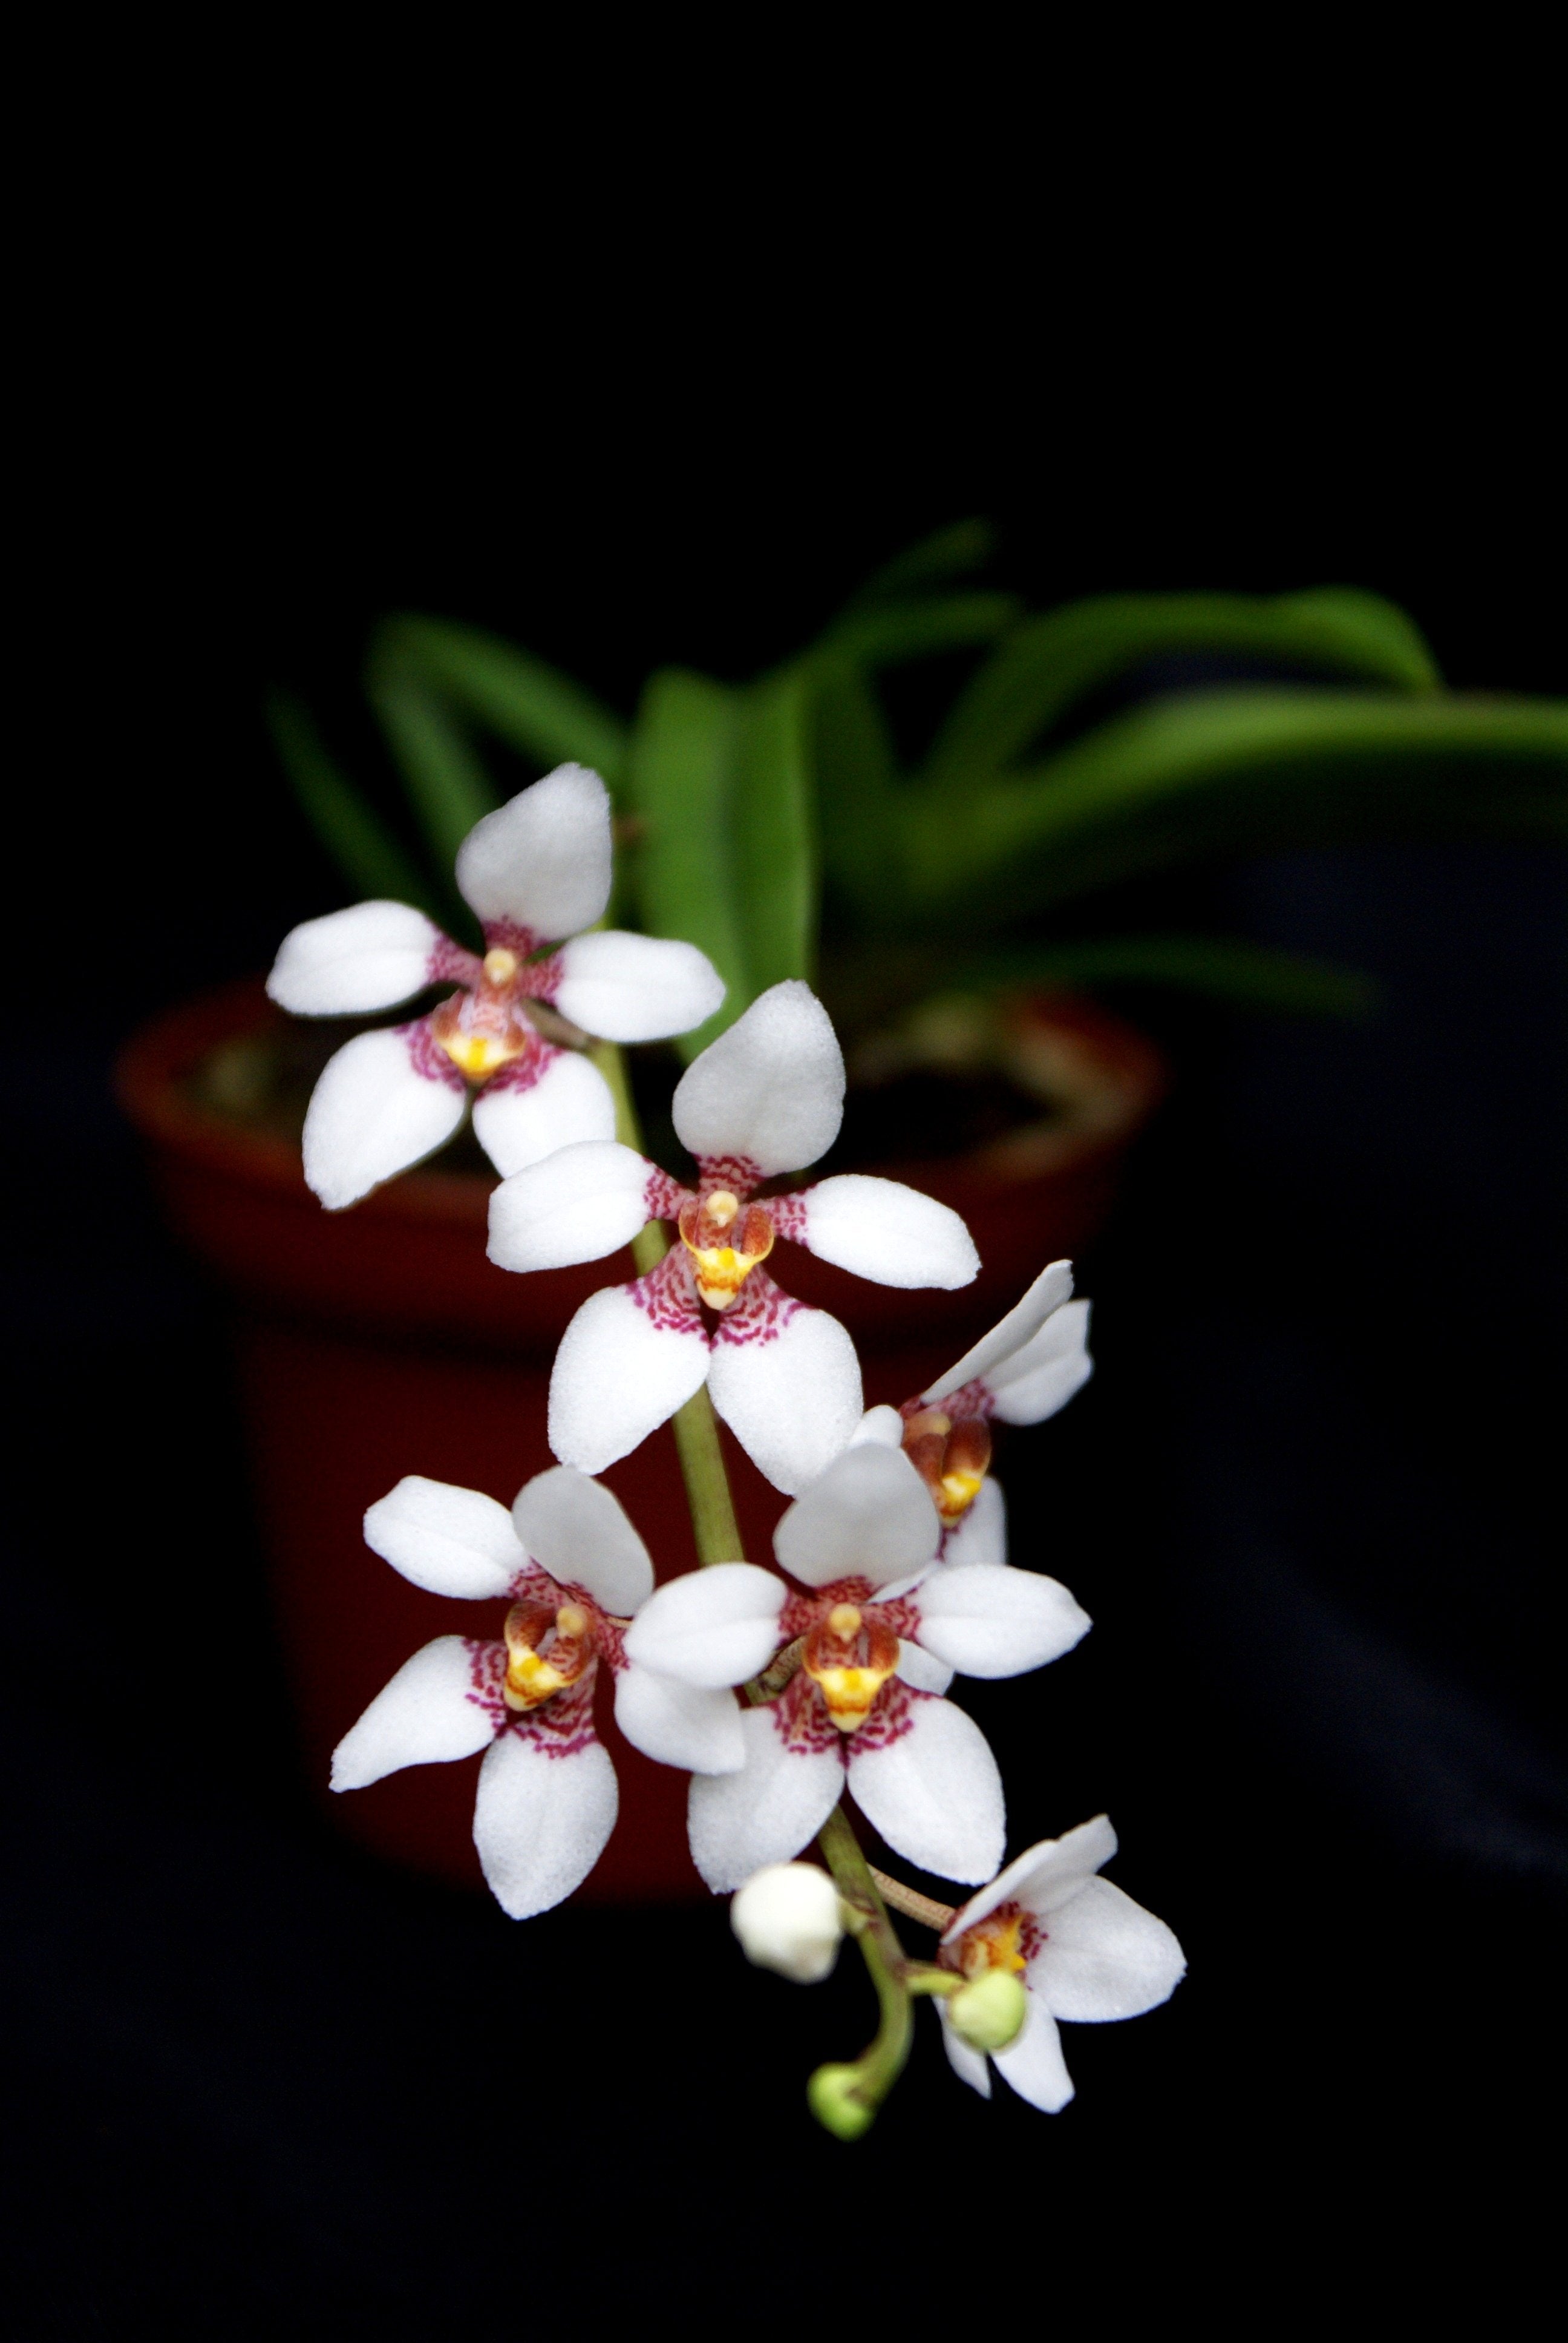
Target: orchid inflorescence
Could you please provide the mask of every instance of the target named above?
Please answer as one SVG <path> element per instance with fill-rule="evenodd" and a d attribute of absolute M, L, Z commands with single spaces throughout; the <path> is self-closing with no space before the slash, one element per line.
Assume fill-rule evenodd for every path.
<path fill-rule="evenodd" d="M 611 882 L 610 801 L 597 774 L 562 766 L 476 825 L 457 856 L 457 886 L 483 927 L 484 958 L 456 944 L 411 906 L 373 901 L 303 924 L 284 941 L 268 988 L 286 1009 L 317 1015 L 375 1012 L 447 981 L 459 989 L 414 1022 L 359 1033 L 327 1062 L 305 1123 L 305 1176 L 327 1209 L 340 1210 L 447 1141 L 471 1106 L 476 1134 L 502 1176 L 490 1202 L 490 1259 L 514 1272 L 588 1263 L 631 1245 L 639 1276 L 593 1294 L 567 1326 L 552 1372 L 548 1433 L 558 1464 L 527 1483 L 509 1510 L 481 1493 L 410 1475 L 367 1512 L 366 1541 L 408 1581 L 437 1594 L 508 1605 L 500 1635 L 440 1635 L 407 1661 L 345 1736 L 334 1755 L 334 1789 L 481 1753 L 473 1834 L 486 1879 L 505 1912 L 520 1920 L 558 1906 L 588 1876 L 616 1825 L 617 1777 L 594 1721 L 601 1672 L 628 1744 L 688 1774 L 690 1852 L 751 1960 L 804 1982 L 827 1975 L 846 1933 L 857 1937 L 879 1995 L 881 2026 L 861 2060 L 819 2067 L 809 2088 L 813 2112 L 841 2137 L 863 2132 L 908 2055 L 914 1998 L 933 1998 L 956 2074 L 989 2096 L 990 2061 L 1030 2105 L 1055 2112 L 1072 2097 L 1056 2022 L 1125 2018 L 1165 2000 L 1185 1966 L 1171 1931 L 1099 1875 L 1117 1844 L 1103 1815 L 1005 1862 L 1006 1814 L 999 1766 L 979 1726 L 947 1694 L 954 1674 L 999 1679 L 1037 1669 L 1070 1651 L 1091 1623 L 1063 1584 L 1008 1562 L 1003 1496 L 990 1471 L 992 1423 L 1034 1424 L 1057 1413 L 1089 1377 L 1088 1312 L 1064 1261 L 1048 1264 L 1000 1323 L 924 1391 L 866 1411 L 854 1342 L 835 1317 L 795 1300 L 772 1273 L 790 1243 L 886 1286 L 957 1289 L 973 1281 L 980 1257 L 959 1215 L 900 1182 L 854 1174 L 781 1188 L 827 1153 L 843 1116 L 844 1063 L 828 1015 L 803 980 L 774 984 L 690 1063 L 674 1093 L 674 1130 L 699 1166 L 689 1189 L 643 1156 L 614 1044 L 686 1033 L 715 1013 L 725 987 L 695 946 L 602 929 Z M 674 1417 L 700 1565 L 657 1585 L 653 1558 L 617 1498 L 594 1477 Z M 715 1417 L 785 1496 L 769 1570 L 742 1558 Z M 846 1795 L 887 1850 L 972 1892 L 954 1907 L 869 1866 L 845 1812 Z M 890 1924 L 890 1906 L 935 1933 L 930 1957 L 910 1958 Z"/>

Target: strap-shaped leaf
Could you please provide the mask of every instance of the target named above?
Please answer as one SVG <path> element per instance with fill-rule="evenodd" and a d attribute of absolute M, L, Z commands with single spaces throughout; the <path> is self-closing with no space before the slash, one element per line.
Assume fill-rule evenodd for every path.
<path fill-rule="evenodd" d="M 808 672 L 799 664 L 759 682 L 742 696 L 739 708 L 729 818 L 739 922 L 746 957 L 749 990 L 752 998 L 784 979 L 814 977 L 819 904 L 818 862 L 809 720 L 810 685 Z M 739 1011 L 725 1002 L 726 1023 Z"/>
<path fill-rule="evenodd" d="M 829 880 L 866 926 L 887 926 L 904 900 L 900 792 L 894 748 L 880 705 L 860 669 L 847 658 L 817 657 L 809 662 L 811 732 L 823 867 Z"/>
<path fill-rule="evenodd" d="M 386 670 L 410 678 L 447 699 L 471 720 L 481 723 L 518 751 L 548 768 L 564 761 L 581 762 L 598 770 L 613 790 L 624 775 L 629 743 L 628 727 L 582 687 L 530 654 L 479 629 L 423 617 L 404 616 L 387 621 L 376 639 L 376 661 Z"/>
<path fill-rule="evenodd" d="M 636 825 L 632 881 L 641 925 L 648 933 L 691 941 L 706 952 L 727 983 L 727 999 L 712 1019 L 676 1044 L 689 1061 L 741 1012 L 754 996 L 746 950 L 730 821 L 740 722 L 739 694 L 691 671 L 666 669 L 649 679 L 637 719 L 628 770 L 628 793 Z"/>
<path fill-rule="evenodd" d="M 1568 835 L 1568 706 L 1549 701 L 1441 696 L 1422 698 L 1274 689 L 1211 691 L 1155 704 L 1107 723 L 1030 772 L 987 783 L 971 777 L 961 789 L 924 785 L 906 801 L 905 824 L 912 896 L 928 920 L 959 916 L 976 927 L 1198 855 L 1350 837 L 1398 834 Z"/>
<path fill-rule="evenodd" d="M 278 691 L 269 697 L 266 711 L 269 728 L 285 771 L 318 840 L 359 894 L 369 899 L 388 899 L 407 902 L 437 917 L 434 893 L 401 844 L 337 767 L 304 705 L 293 694 Z"/>
<path fill-rule="evenodd" d="M 969 573 L 983 565 L 994 548 L 995 532 L 990 523 L 980 518 L 950 525 L 923 539 L 879 568 L 850 598 L 845 608 L 854 610 L 902 599 Z"/>
<path fill-rule="evenodd" d="M 955 990 L 990 992 L 1015 988 L 1126 983 L 1157 984 L 1242 1005 L 1287 1012 L 1353 1018 L 1366 1015 L 1380 997 L 1376 981 L 1360 970 L 1231 938 L 1159 933 L 1000 947 L 980 954 L 956 954 L 944 972 Z"/>
<path fill-rule="evenodd" d="M 459 728 L 428 689 L 383 657 L 371 660 L 366 677 L 367 693 L 381 722 L 404 779 L 411 804 L 439 870 L 450 871 L 459 846 L 476 823 L 499 802 L 498 791 Z"/>
<path fill-rule="evenodd" d="M 1413 691 L 1433 689 L 1440 680 L 1429 649 L 1406 614 L 1372 594 L 1333 588 L 1271 598 L 1230 595 L 1191 594 L 1100 597 L 1028 618 L 1014 628 L 955 704 L 930 752 L 923 776 L 935 784 L 1003 768 L 1028 751 L 1081 697 L 1153 659 L 1171 655 L 1232 655 L 1334 673 Z"/>
<path fill-rule="evenodd" d="M 976 591 L 849 609 L 834 621 L 821 639 L 821 648 L 875 667 L 895 665 L 939 652 L 965 649 L 996 639 L 1012 625 L 1020 607 L 1016 597 L 998 592 Z"/>

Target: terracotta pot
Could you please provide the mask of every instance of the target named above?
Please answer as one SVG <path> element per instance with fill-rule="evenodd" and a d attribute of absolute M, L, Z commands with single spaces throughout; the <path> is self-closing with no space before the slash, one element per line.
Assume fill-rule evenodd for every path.
<path fill-rule="evenodd" d="M 155 1174 L 174 1225 L 231 1297 L 261 1519 L 309 1773 L 336 1824 L 384 1855 L 462 1883 L 479 1884 L 470 1835 L 475 1765 L 417 1767 L 338 1799 L 326 1790 L 331 1747 L 404 1658 L 439 1632 L 499 1633 L 500 1609 L 443 1600 L 410 1587 L 363 1544 L 364 1509 L 408 1472 L 481 1488 L 508 1503 L 524 1480 L 551 1463 L 545 1435 L 548 1373 L 558 1339 L 578 1304 L 604 1284 L 634 1275 L 629 1253 L 575 1270 L 518 1277 L 494 1268 L 485 1255 L 488 1182 L 436 1168 L 407 1174 L 344 1214 L 327 1215 L 304 1185 L 297 1146 L 204 1104 L 196 1078 L 218 1048 L 285 1021 L 249 981 L 172 1010 L 141 1031 L 121 1055 L 118 1096 L 150 1146 Z M 1074 1102 L 1061 1125 L 1018 1134 L 977 1156 L 875 1167 L 940 1196 L 970 1222 L 985 1263 L 975 1284 L 958 1295 L 900 1292 L 859 1281 L 791 1246 L 778 1265 L 787 1289 L 839 1316 L 859 1346 L 869 1404 L 915 1392 L 1010 1303 L 1044 1261 L 1078 1251 L 1105 1216 L 1123 1151 L 1165 1087 L 1161 1060 L 1139 1035 L 1090 1004 L 1054 999 L 1030 1006 L 1030 1032 Z M 705 1895 L 686 1852 L 684 1775 L 649 1762 L 619 1740 L 606 1696 L 599 1718 L 621 1781 L 620 1817 L 608 1850 L 580 1895 L 592 1901 L 641 1900 Z M 695 1556 L 672 1437 L 665 1429 L 605 1475 L 648 1543 L 660 1580 L 692 1567 Z M 765 1561 L 783 1501 L 724 1434 L 748 1554 Z"/>

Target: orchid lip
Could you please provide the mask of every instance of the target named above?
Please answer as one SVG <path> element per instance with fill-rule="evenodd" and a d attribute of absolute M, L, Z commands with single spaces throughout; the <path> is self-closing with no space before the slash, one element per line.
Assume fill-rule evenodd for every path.
<path fill-rule="evenodd" d="M 690 1258 L 699 1294 L 705 1303 L 719 1312 L 731 1307 L 749 1272 L 772 1252 L 776 1233 L 771 1217 L 760 1205 L 743 1208 L 733 1192 L 719 1189 L 702 1201 L 685 1205 L 678 1215 L 679 1234 Z"/>
<path fill-rule="evenodd" d="M 540 1705 L 578 1680 L 593 1656 L 592 1622 L 587 1610 L 576 1603 L 561 1604 L 552 1615 L 548 1605 L 524 1600 L 514 1604 L 504 1625 L 507 1661 L 501 1691 L 508 1708 L 524 1713 Z"/>

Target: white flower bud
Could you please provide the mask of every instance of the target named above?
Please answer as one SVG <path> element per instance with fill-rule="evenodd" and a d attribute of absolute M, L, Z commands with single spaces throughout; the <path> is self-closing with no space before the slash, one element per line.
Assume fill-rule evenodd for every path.
<path fill-rule="evenodd" d="M 733 1896 L 730 1908 L 731 1926 L 748 1958 L 756 1965 L 770 1968 L 797 1982 L 809 1983 L 822 1980 L 833 1967 L 844 1927 L 838 1890 L 828 1875 L 813 1865 L 796 1862 L 768 1865 L 755 1873 Z"/>

